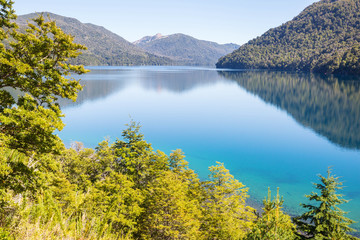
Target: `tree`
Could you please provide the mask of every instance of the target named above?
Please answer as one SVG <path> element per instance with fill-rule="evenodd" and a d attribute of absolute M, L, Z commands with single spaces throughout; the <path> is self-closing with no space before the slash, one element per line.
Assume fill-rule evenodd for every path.
<path fill-rule="evenodd" d="M 203 204 L 203 219 L 201 228 L 207 239 L 237 239 L 245 237 L 246 233 L 250 231 L 252 223 L 255 218 L 254 209 L 246 205 L 246 200 L 248 197 L 247 193 L 248 189 L 240 182 L 234 178 L 224 166 L 223 164 L 217 162 L 218 165 L 210 167 L 209 181 L 205 182 L 206 194 Z"/>
<path fill-rule="evenodd" d="M 15 22 L 16 16 L 12 7 L 13 3 L 11 0 L 0 0 L 0 147 L 0 203 L 2 211 L 0 211 L 0 225 L 5 226 L 5 220 L 12 216 L 16 211 L 11 199 L 18 194 L 34 197 L 41 189 L 61 182 L 61 188 L 66 189 L 64 183 L 69 181 L 59 176 L 59 165 L 50 154 L 43 153 L 59 153 L 63 146 L 59 137 L 54 135 L 54 131 L 62 129 L 64 125 L 61 119 L 63 115 L 57 102 L 58 98 L 65 98 L 76 100 L 77 93 L 82 89 L 78 79 L 70 78 L 71 73 L 81 74 L 87 72 L 84 67 L 69 64 L 68 60 L 76 57 L 80 54 L 79 50 L 85 50 L 84 46 L 73 43 L 73 37 L 64 33 L 53 21 L 45 21 L 44 17 L 40 15 L 28 24 L 28 28 L 19 30 Z M 58 195 L 67 196 L 60 191 Z"/>
<path fill-rule="evenodd" d="M 200 223 L 199 219 L 201 214 L 199 202 L 191 198 L 188 194 L 189 186 L 189 182 L 184 182 L 182 176 L 170 171 L 165 171 L 151 182 L 145 192 L 144 212 L 140 219 L 140 233 L 143 239 L 199 239 L 200 230 L 199 232 Z"/>
<path fill-rule="evenodd" d="M 296 239 L 295 231 L 296 229 L 295 225 L 291 221 L 291 219 L 289 215 L 284 214 L 281 210 L 284 201 L 279 195 L 279 191 L 277 192 L 277 196 L 271 201 L 271 192 L 269 188 L 268 193 L 268 197 L 263 200 L 263 204 L 264 204 L 262 216 L 255 221 L 255 224 L 252 230 L 248 235 L 246 239 L 253 240 L 272 240 L 270 239 L 285 240 Z"/>
<path fill-rule="evenodd" d="M 309 211 L 294 220 L 301 231 L 307 235 L 301 237 L 308 239 L 315 239 L 319 240 L 332 239 L 337 240 L 348 239 L 352 239 L 354 238 L 347 233 L 355 230 L 349 227 L 349 225 L 355 222 L 343 215 L 347 214 L 339 208 L 338 205 L 348 202 L 348 200 L 343 199 L 341 194 L 337 194 L 336 191 L 342 189 L 342 182 L 339 181 L 339 177 L 331 174 L 331 168 L 328 168 L 327 177 L 319 176 L 322 183 L 315 183 L 314 185 L 316 189 L 320 190 L 320 194 L 313 191 L 310 195 L 305 196 L 311 201 L 315 201 L 317 204 L 300 204 Z"/>
<path fill-rule="evenodd" d="M 133 121 L 127 125 L 128 127 L 122 134 L 123 140 L 118 140 L 112 145 L 116 158 L 113 168 L 115 171 L 123 173 L 133 180 L 137 188 L 145 188 L 147 184 L 157 177 L 161 172 L 169 169 L 168 156 L 160 151 L 155 152 L 149 143 L 144 140 L 144 135 L 140 131 L 140 124 Z"/>
<path fill-rule="evenodd" d="M 190 169 L 188 165 L 188 162 L 184 159 L 185 157 L 184 153 L 179 149 L 178 149 L 174 151 L 169 155 L 169 164 L 171 171 L 172 171 L 177 174 L 177 175 L 188 187 L 187 193 L 186 194 L 189 198 L 191 200 L 202 202 L 205 194 L 205 190 L 203 185 L 198 176 L 194 171 L 195 170 Z"/>
<path fill-rule="evenodd" d="M 120 234 L 130 234 L 137 229 L 136 228 L 137 223 L 136 219 L 142 211 L 141 206 L 141 202 L 143 201 L 143 197 L 139 189 L 134 188 L 134 182 L 125 175 L 116 172 L 112 172 L 103 180 L 96 182 L 94 188 L 90 191 L 91 195 L 88 205 L 92 206 L 89 212 L 94 214 L 94 216 L 102 216 L 104 223 L 114 231 Z"/>
<path fill-rule="evenodd" d="M 78 91 L 82 88 L 78 80 L 70 78 L 71 73 L 82 74 L 88 71 L 82 66 L 72 65 L 67 61 L 72 58 L 76 58 L 85 47 L 73 42 L 73 36 L 67 35 L 58 27 L 54 21 L 46 21 L 41 14 L 29 24 L 25 32 L 17 30 L 18 26 L 14 22 L 16 16 L 12 7 L 13 2 L 9 0 L 1 0 L 0 21 L 0 115 L 0 146 L 20 151 L 30 156 L 36 153 L 56 152 L 61 146 L 60 139 L 52 133 L 56 130 L 61 130 L 64 125 L 61 120 L 63 115 L 57 102 L 58 98 L 67 98 L 75 101 Z M 21 91 L 21 96 L 13 96 L 9 90 Z"/>

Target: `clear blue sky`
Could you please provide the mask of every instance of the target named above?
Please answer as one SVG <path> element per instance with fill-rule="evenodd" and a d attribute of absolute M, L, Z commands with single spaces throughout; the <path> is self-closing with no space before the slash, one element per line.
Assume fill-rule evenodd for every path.
<path fill-rule="evenodd" d="M 232 43 L 242 44 L 263 33 L 270 28 L 278 26 L 285 22 L 290 20 L 298 14 L 307 6 L 311 4 L 317 0 L 175 0 L 61 0 L 14 0 L 16 13 L 20 15 L 35 12 L 47 11 L 61 15 L 75 18 L 85 23 L 91 23 L 102 26 L 121 36 L 131 42 L 139 39 L 144 36 L 160 33 L 164 35 L 176 33 L 183 33 L 204 40 L 214 41 L 220 43 Z"/>

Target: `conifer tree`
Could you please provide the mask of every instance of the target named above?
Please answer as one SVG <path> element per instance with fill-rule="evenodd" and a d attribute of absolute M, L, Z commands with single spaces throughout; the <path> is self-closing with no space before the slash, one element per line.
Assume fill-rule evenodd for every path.
<path fill-rule="evenodd" d="M 252 230 L 247 237 L 248 240 L 270 240 L 274 239 L 281 240 L 287 240 L 296 239 L 295 231 L 296 229 L 295 225 L 291 221 L 290 216 L 283 213 L 281 209 L 284 201 L 279 195 L 279 189 L 277 195 L 272 201 L 271 198 L 271 192 L 269 188 L 268 193 L 268 197 L 263 200 L 264 207 L 263 208 L 264 212 L 263 212 L 261 217 L 255 221 L 255 224 Z"/>
<path fill-rule="evenodd" d="M 151 146 L 151 144 L 145 141 L 144 136 L 140 131 L 140 124 L 133 121 L 127 125 L 128 127 L 122 134 L 123 140 L 118 140 L 112 145 L 116 158 L 114 166 L 114 170 L 122 173 L 126 175 L 135 182 L 135 187 L 140 188 L 144 188 L 151 180 L 156 178 L 162 171 L 169 169 L 168 158 L 163 152 L 159 151 L 155 152 Z"/>
<path fill-rule="evenodd" d="M 302 235 L 302 237 L 306 239 L 326 240 L 329 239 L 334 240 L 355 239 L 347 233 L 355 230 L 348 226 L 355 222 L 345 216 L 346 213 L 337 206 L 349 201 L 342 198 L 343 194 L 337 194 L 337 190 L 341 190 L 343 183 L 339 181 L 339 178 L 332 174 L 331 168 L 328 168 L 327 177 L 319 175 L 321 183 L 313 183 L 316 189 L 320 190 L 320 194 L 315 192 L 305 196 L 311 201 L 315 201 L 315 204 L 300 204 L 304 208 L 309 210 L 299 217 L 295 219 L 295 221 L 301 232 L 305 233 L 306 236 Z"/>

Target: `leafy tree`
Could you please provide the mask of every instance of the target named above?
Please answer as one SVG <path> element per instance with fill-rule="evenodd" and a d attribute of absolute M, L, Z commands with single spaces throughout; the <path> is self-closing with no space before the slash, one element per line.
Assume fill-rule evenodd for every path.
<path fill-rule="evenodd" d="M 59 106 L 56 102 L 60 97 L 76 100 L 77 92 L 82 88 L 78 80 L 69 77 L 71 73 L 83 74 L 87 72 L 83 66 L 72 65 L 68 63 L 69 59 L 76 58 L 85 47 L 73 42 L 73 37 L 64 33 L 53 21 L 46 22 L 42 14 L 33 19 L 33 23 L 29 23 L 25 33 L 17 30 L 17 26 L 13 21 L 16 17 L 12 8 L 13 1 L 1 0 L 0 31 L 0 124 L 0 141 L 1 145 L 29 154 L 58 151 L 61 146 L 60 139 L 52 132 L 62 129 L 64 125 L 61 120 L 62 114 Z M 10 94 L 9 89 L 19 90 L 24 94 L 16 97 Z"/>
<path fill-rule="evenodd" d="M 218 163 L 218 165 L 210 167 L 209 181 L 204 183 L 205 186 L 206 196 L 203 203 L 203 219 L 201 228 L 207 239 L 237 239 L 245 237 L 246 233 L 251 230 L 252 223 L 255 218 L 254 209 L 246 205 L 246 200 L 248 197 L 247 193 L 248 189 L 240 182 L 234 178 L 224 166 L 222 163 Z"/>
<path fill-rule="evenodd" d="M 338 205 L 348 202 L 348 200 L 343 199 L 341 194 L 335 192 L 342 189 L 342 182 L 339 181 L 339 177 L 332 175 L 330 167 L 327 172 L 327 177 L 319 175 L 321 183 L 315 183 L 314 185 L 316 189 L 320 190 L 320 194 L 313 191 L 310 195 L 305 196 L 311 201 L 315 201 L 317 204 L 300 204 L 309 211 L 294 220 L 299 227 L 300 230 L 306 234 L 303 238 L 320 240 L 331 239 L 337 240 L 348 239 L 352 239 L 354 238 L 347 233 L 355 230 L 348 226 L 355 222 L 343 215 L 347 214 L 339 208 Z"/>
<path fill-rule="evenodd" d="M 1 226 L 7 226 L 9 217 L 13 219 L 17 219 L 19 196 L 30 200 L 34 200 L 36 193 L 42 191 L 42 188 L 51 189 L 52 195 L 62 200 L 60 204 L 65 208 L 72 200 L 69 193 L 74 188 L 60 171 L 60 166 L 53 155 L 44 153 L 59 153 L 64 146 L 58 136 L 54 135 L 54 130 L 61 130 L 64 125 L 61 119 L 63 115 L 57 102 L 58 98 L 67 98 L 75 100 L 77 93 L 81 88 L 79 81 L 69 77 L 71 73 L 81 74 L 87 72 L 83 67 L 69 64 L 67 60 L 77 57 L 85 47 L 78 44 L 73 43 L 73 37 L 65 34 L 53 21 L 45 21 L 44 17 L 40 15 L 31 22 L 25 31 L 19 31 L 14 21 L 16 16 L 12 7 L 13 2 L 9 0 L 0 0 L 0 150 L 0 201 L 1 205 L 0 222 Z M 14 96 L 13 92 L 20 92 L 20 96 Z M 14 201 L 16 195 L 18 200 Z"/>
<path fill-rule="evenodd" d="M 140 221 L 142 239 L 199 239 L 200 216 L 201 214 L 199 202 L 194 199 L 191 199 L 187 193 L 189 189 L 188 182 L 184 182 L 180 176 L 171 171 L 165 171 L 153 181 L 151 183 L 146 190 L 146 199 L 144 203 L 144 214 L 142 214 Z"/>
<path fill-rule="evenodd" d="M 143 197 L 139 189 L 134 188 L 134 183 L 125 175 L 115 172 L 111 172 L 109 176 L 102 180 L 97 182 L 96 183 L 89 198 L 88 204 L 90 207 L 90 212 L 95 216 L 103 216 L 104 227 L 106 225 L 114 231 L 123 235 L 131 233 L 136 230 L 137 224 L 137 218 L 142 211 L 141 204 L 143 200 Z"/>
<path fill-rule="evenodd" d="M 255 221 L 252 231 L 248 235 L 246 239 L 251 240 L 270 240 L 274 239 L 281 240 L 287 240 L 296 239 L 295 230 L 296 232 L 296 227 L 292 222 L 290 216 L 283 213 L 281 209 L 283 204 L 283 200 L 279 195 L 279 191 L 277 192 L 277 196 L 271 201 L 271 192 L 269 188 L 268 193 L 268 197 L 263 200 L 263 204 L 264 204 L 262 216 Z"/>
<path fill-rule="evenodd" d="M 198 177 L 198 176 L 193 170 L 188 167 L 188 162 L 184 159 L 185 157 L 184 153 L 179 149 L 177 149 L 170 154 L 169 159 L 169 163 L 171 171 L 172 171 L 177 174 L 177 175 L 188 187 L 186 194 L 189 198 L 190 200 L 194 200 L 200 202 L 204 201 L 205 192 L 205 188 L 202 185 L 202 183 Z"/>

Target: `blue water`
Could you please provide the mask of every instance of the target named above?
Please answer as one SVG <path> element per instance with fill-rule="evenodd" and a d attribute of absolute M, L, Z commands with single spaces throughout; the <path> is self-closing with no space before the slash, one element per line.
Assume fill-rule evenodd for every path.
<path fill-rule="evenodd" d="M 342 209 L 351 211 L 347 216 L 360 222 L 360 144 L 357 137 L 360 137 L 359 126 L 360 98 L 357 82 L 352 79 L 348 80 L 322 78 L 317 76 L 292 73 L 246 72 L 219 72 L 214 69 L 182 67 L 93 67 L 91 73 L 81 76 L 85 88 L 76 104 L 64 103 L 63 111 L 67 116 L 63 119 L 67 126 L 59 134 L 68 147 L 73 141 L 83 142 L 86 147 L 94 147 L 107 137 L 112 141 L 119 137 L 126 124 L 132 119 L 141 123 L 146 140 L 156 148 L 168 153 L 179 148 L 183 150 L 191 168 L 196 170 L 201 178 L 206 178 L 208 173 L 207 169 L 218 161 L 223 162 L 233 175 L 247 186 L 252 199 L 259 202 L 265 197 L 269 186 L 274 192 L 278 186 L 285 201 L 285 209 L 292 214 L 297 214 L 303 210 L 298 205 L 306 200 L 304 195 L 313 191 L 312 182 L 318 182 L 317 174 L 325 175 L 328 166 L 332 166 L 335 174 L 342 177 L 345 187 L 342 192 L 350 202 L 342 206 Z"/>

